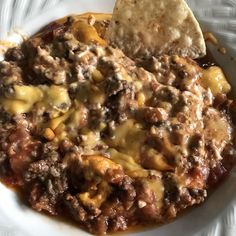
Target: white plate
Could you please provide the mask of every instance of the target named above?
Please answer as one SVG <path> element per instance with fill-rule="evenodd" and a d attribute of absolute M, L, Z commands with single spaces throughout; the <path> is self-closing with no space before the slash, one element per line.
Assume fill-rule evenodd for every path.
<path fill-rule="evenodd" d="M 1 0 L 0 3 L 0 39 L 4 39 L 6 37 L 7 33 L 11 28 L 15 28 L 22 25 L 22 24 L 41 12 L 46 10 L 54 6 L 60 2 L 65 0 Z"/>
<path fill-rule="evenodd" d="M 231 172 L 228 179 L 209 197 L 205 203 L 198 207 L 189 211 L 172 223 L 156 228 L 149 229 L 144 232 L 129 233 L 130 236 L 139 236 L 143 235 L 152 236 L 160 235 L 171 236 L 236 236 L 236 193 L 235 189 L 236 183 L 236 169 Z M 14 192 L 0 184 L 0 235 L 14 236 L 55 236 L 63 236 L 67 235 L 74 236 L 84 236 L 89 234 L 74 226 L 55 220 L 51 217 L 46 216 L 33 211 L 20 203 Z M 219 64 L 223 67 L 233 87 L 236 88 L 236 62 L 230 58 L 230 54 L 236 56 L 234 49 L 236 46 L 236 0 L 188 0 L 201 22 L 204 29 L 209 29 L 218 33 L 219 38 L 231 51 L 225 56 L 217 52 L 217 48 L 211 46 L 211 50 Z M 22 25 L 22 29 L 30 35 L 47 23 L 60 17 L 73 13 L 80 13 L 89 11 L 104 12 L 111 12 L 114 4 L 114 0 L 77 0 L 75 1 L 66 1 L 48 11 L 45 11 L 40 15 Z M 13 34 L 9 38 L 12 40 L 17 40 L 17 36 Z"/>

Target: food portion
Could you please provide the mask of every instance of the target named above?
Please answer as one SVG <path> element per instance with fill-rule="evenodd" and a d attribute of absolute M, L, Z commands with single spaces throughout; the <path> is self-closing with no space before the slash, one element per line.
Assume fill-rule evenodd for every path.
<path fill-rule="evenodd" d="M 204 56 L 206 53 L 205 41 L 200 27 L 192 12 L 184 0 L 157 0 L 153 1 L 147 0 L 117 0 L 110 25 L 106 36 L 109 42 L 113 44 L 125 52 L 129 56 L 133 58 L 140 57 L 155 56 L 159 56 L 163 54 L 176 55 L 193 58 L 193 59 Z"/>
<path fill-rule="evenodd" d="M 12 48 L 6 52 L 4 61 L 0 62 L 0 107 L 1 111 L 0 124 L 0 165 L 1 181 L 18 189 L 33 209 L 55 216 L 64 216 L 75 221 L 92 233 L 98 235 L 125 230 L 133 226 L 154 223 L 160 224 L 169 222 L 186 208 L 201 203 L 206 199 L 208 191 L 227 175 L 235 160 L 235 103 L 227 97 L 230 87 L 221 69 L 216 66 L 204 69 L 190 58 L 175 55 L 130 59 L 120 49 L 111 47 L 104 38 L 109 23 L 110 15 L 87 15 L 68 17 L 52 23 L 18 47 Z"/>

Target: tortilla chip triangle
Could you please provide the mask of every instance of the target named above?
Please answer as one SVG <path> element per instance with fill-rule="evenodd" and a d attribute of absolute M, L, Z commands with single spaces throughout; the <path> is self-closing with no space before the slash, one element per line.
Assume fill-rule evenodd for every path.
<path fill-rule="evenodd" d="M 175 54 L 186 57 L 196 58 L 204 56 L 206 53 L 206 47 L 202 32 L 200 27 L 192 12 L 184 0 L 117 0 L 114 10 L 112 19 L 106 36 L 109 42 L 120 48 L 129 56 L 134 58 L 136 57 L 157 56 L 163 54 Z"/>

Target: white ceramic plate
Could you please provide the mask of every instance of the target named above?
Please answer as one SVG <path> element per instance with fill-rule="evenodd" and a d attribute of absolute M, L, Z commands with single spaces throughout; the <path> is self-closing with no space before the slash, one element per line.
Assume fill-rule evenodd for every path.
<path fill-rule="evenodd" d="M 172 223 L 157 228 L 153 228 L 142 232 L 129 233 L 129 236 L 139 236 L 143 235 L 152 236 L 174 236 L 236 236 L 236 169 L 231 172 L 229 177 L 208 199 L 204 204 L 189 211 Z M 55 220 L 51 217 L 46 216 L 35 212 L 20 203 L 14 192 L 0 184 L 0 235 L 5 236 L 63 236 L 67 235 L 74 236 L 81 236 L 90 235 L 74 226 Z M 221 42 L 229 49 L 229 53 L 225 56 L 217 52 L 217 48 L 210 46 L 212 52 L 218 62 L 224 69 L 233 87 L 236 88 L 236 61 L 231 59 L 231 55 L 236 56 L 235 47 L 236 49 L 236 0 L 187 0 L 201 22 L 204 29 L 209 29 L 217 33 Z M 47 11 L 43 11 L 40 15 L 22 25 L 22 30 L 30 35 L 47 23 L 60 17 L 73 13 L 80 13 L 89 11 L 102 12 L 111 12 L 114 4 L 114 0 L 78 0 L 74 1 L 65 1 L 56 7 Z M 16 42 L 19 38 L 16 34 L 12 34 L 8 38 Z"/>
<path fill-rule="evenodd" d="M 22 25 L 25 22 L 29 20 L 34 17 L 41 12 L 53 7 L 60 2 L 65 0 L 1 0 L 0 3 L 0 38 L 3 39 L 6 37 L 7 33 L 11 28 L 15 28 Z"/>

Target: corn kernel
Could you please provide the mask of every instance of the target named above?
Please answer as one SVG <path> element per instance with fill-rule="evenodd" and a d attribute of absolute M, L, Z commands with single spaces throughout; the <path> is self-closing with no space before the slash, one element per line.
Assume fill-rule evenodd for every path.
<path fill-rule="evenodd" d="M 64 133 L 65 127 L 65 126 L 62 122 L 54 131 L 56 135 L 57 136 L 61 134 L 63 131 Z"/>
<path fill-rule="evenodd" d="M 100 126 L 98 127 L 100 131 L 104 130 L 107 126 L 108 125 L 104 122 L 102 122 L 98 125 Z"/>
<path fill-rule="evenodd" d="M 43 133 L 43 135 L 46 139 L 50 141 L 54 139 L 55 138 L 55 134 L 52 129 L 48 128 L 46 128 Z"/>
<path fill-rule="evenodd" d="M 145 95 L 143 94 L 145 93 L 138 93 L 137 96 L 138 105 L 141 107 L 145 105 L 146 99 Z"/>
<path fill-rule="evenodd" d="M 205 31 L 204 36 L 205 41 L 207 41 L 215 45 L 219 44 L 218 43 L 218 41 L 216 37 L 210 32 L 206 32 Z"/>
<path fill-rule="evenodd" d="M 222 47 L 218 48 L 218 51 L 222 54 L 226 54 L 227 52 L 226 48 Z"/>
<path fill-rule="evenodd" d="M 104 76 L 102 74 L 99 70 L 95 69 L 96 70 L 93 70 L 92 74 L 92 78 L 94 81 L 98 83 L 103 81 L 104 80 Z"/>

